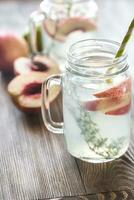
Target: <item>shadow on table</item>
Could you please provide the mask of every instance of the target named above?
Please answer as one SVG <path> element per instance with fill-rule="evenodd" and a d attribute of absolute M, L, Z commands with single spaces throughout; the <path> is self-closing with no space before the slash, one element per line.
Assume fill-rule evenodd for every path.
<path fill-rule="evenodd" d="M 38 130 L 44 129 L 45 133 L 47 130 L 44 124 L 42 116 L 41 111 L 40 112 L 27 114 L 23 113 L 20 116 L 20 120 L 22 120 L 24 124 L 25 122 L 25 128 L 26 126 L 29 130 L 30 128 L 30 133 L 33 132 L 31 133 L 36 134 L 40 131 Z M 51 103 L 51 108 L 52 120 L 56 122 L 61 122 L 63 118 L 62 115 L 61 97 L 61 96 L 60 94 L 55 100 L 55 101 Z"/>
<path fill-rule="evenodd" d="M 134 154 L 132 150 L 134 148 L 134 144 L 130 144 L 130 146 L 128 150 L 123 156 L 118 159 L 111 162 L 98 164 L 95 164 L 84 162 L 80 160 L 76 159 L 77 164 L 81 173 L 81 176 L 83 180 L 86 189 L 89 194 L 92 192 L 96 193 L 101 192 L 115 191 L 124 190 L 130 188 L 134 188 L 134 161 L 133 154 Z"/>

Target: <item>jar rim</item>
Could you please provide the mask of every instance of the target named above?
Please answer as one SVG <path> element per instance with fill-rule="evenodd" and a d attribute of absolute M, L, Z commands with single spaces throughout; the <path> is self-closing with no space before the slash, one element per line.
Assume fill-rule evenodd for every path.
<path fill-rule="evenodd" d="M 57 5 L 68 5 L 69 4 L 69 1 L 67 2 L 64 1 L 64 2 L 58 2 L 58 1 L 56 2 L 55 0 L 50 0 L 49 3 L 52 3 L 52 4 L 57 4 Z M 83 3 L 83 1 L 87 2 L 92 0 L 76 0 L 75 2 L 72 3 Z M 42 0 L 42 2 L 41 2 L 42 5 L 45 2 L 46 3 L 46 0 Z M 93 0 L 92 1 L 93 1 Z"/>
<path fill-rule="evenodd" d="M 75 56 L 72 56 L 72 53 L 70 53 L 76 45 L 81 44 L 85 42 L 102 42 L 106 44 L 106 43 L 109 44 L 114 45 L 118 47 L 120 47 L 120 43 L 113 40 L 107 39 L 83 39 L 85 40 L 81 40 L 76 42 L 71 45 L 68 51 L 67 56 L 67 61 L 71 64 L 77 65 L 77 66 L 82 68 L 85 67 L 84 65 L 76 63 L 71 62 L 71 59 L 75 59 L 74 60 L 76 59 Z M 91 68 L 107 68 L 108 66 L 113 67 L 111 66 L 117 65 L 123 62 L 127 59 L 128 56 L 126 52 L 124 52 L 123 55 L 118 58 L 115 58 L 113 63 L 108 64 L 101 66 L 89 66 L 91 70 Z"/>
<path fill-rule="evenodd" d="M 71 72 L 80 76 L 87 77 L 98 78 L 113 77 L 119 74 L 125 73 L 129 67 L 127 63 L 127 55 L 125 51 L 122 56 L 118 58 L 114 59 L 115 56 L 121 44 L 117 42 L 112 40 L 104 39 L 84 39 L 86 40 L 82 40 L 78 41 L 71 45 L 67 54 L 67 61 L 66 70 Z"/>

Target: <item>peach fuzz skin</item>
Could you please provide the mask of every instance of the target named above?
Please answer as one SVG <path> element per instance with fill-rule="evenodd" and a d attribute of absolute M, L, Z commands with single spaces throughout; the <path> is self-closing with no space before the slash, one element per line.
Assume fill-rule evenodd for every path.
<path fill-rule="evenodd" d="M 20 57 L 23 56 L 28 56 L 29 51 L 28 46 L 25 40 L 22 38 L 14 34 L 15 33 L 0 32 L 0 70 L 4 72 L 11 73 L 13 72 L 13 63 L 15 59 Z"/>

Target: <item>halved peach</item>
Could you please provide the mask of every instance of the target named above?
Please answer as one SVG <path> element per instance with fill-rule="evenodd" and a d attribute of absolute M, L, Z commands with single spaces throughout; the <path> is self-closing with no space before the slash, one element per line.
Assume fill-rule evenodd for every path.
<path fill-rule="evenodd" d="M 9 84 L 8 87 L 8 91 L 12 98 L 16 106 L 21 110 L 27 112 L 33 112 L 40 111 L 41 105 L 41 86 L 43 82 L 48 75 L 46 73 L 36 72 L 31 72 L 33 73 L 29 73 L 29 75 L 19 75 L 14 78 Z M 52 86 L 50 89 L 50 94 L 49 98 L 50 102 L 54 101 L 54 100 L 58 95 L 60 91 L 59 87 L 57 86 Z"/>
<path fill-rule="evenodd" d="M 96 24 L 91 19 L 79 16 L 77 17 L 71 17 L 60 20 L 57 22 L 55 22 L 51 19 L 46 19 L 44 26 L 46 31 L 48 34 L 50 36 L 55 39 L 61 41 L 63 41 L 67 38 L 65 37 L 71 33 L 71 32 L 79 30 L 85 32 L 91 31 L 92 30 L 96 28 Z"/>
<path fill-rule="evenodd" d="M 55 73 L 59 73 L 59 69 L 58 65 L 55 61 L 51 59 L 46 56 L 36 55 L 38 56 L 33 57 L 33 59 L 31 59 L 27 57 L 21 57 L 15 60 L 14 65 L 14 72 L 16 75 L 23 74 L 27 74 L 31 72 L 41 72 L 45 73 L 49 75 Z"/>
<path fill-rule="evenodd" d="M 29 50 L 28 46 L 25 40 L 22 38 L 16 35 L 15 34 L 8 31 L 6 32 L 0 32 L 0 70 L 7 73 L 13 73 L 13 64 L 14 60 L 22 56 L 28 56 Z"/>

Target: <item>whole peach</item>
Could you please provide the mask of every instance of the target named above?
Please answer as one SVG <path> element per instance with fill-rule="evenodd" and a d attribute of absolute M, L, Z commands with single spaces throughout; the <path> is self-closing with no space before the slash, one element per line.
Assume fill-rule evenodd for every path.
<path fill-rule="evenodd" d="M 28 46 L 25 40 L 22 38 L 18 36 L 13 33 L 5 32 L 1 32 L 0 35 L 0 70 L 4 71 L 5 72 L 12 72 L 13 70 L 13 63 L 15 59 L 20 57 L 23 56 L 28 56 L 28 52 L 29 52 Z"/>

